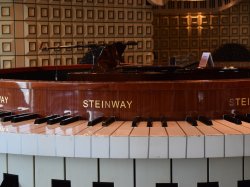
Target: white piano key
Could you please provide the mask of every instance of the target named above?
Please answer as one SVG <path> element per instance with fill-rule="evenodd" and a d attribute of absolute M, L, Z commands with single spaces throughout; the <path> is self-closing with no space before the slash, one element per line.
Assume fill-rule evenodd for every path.
<path fill-rule="evenodd" d="M 92 157 L 95 158 L 109 158 L 109 137 L 107 136 L 92 136 L 92 145 L 91 143 L 92 149 L 91 149 L 92 151 Z"/>
<path fill-rule="evenodd" d="M 129 136 L 133 128 L 131 125 L 132 122 L 128 121 L 126 122 L 125 122 L 111 135 L 110 140 L 110 158 L 129 158 Z"/>
<path fill-rule="evenodd" d="M 55 135 L 56 147 L 56 156 L 67 157 L 74 157 L 75 152 L 74 147 L 75 147 L 74 145 L 75 141 L 74 136 L 62 135 Z"/>
<path fill-rule="evenodd" d="M 80 120 L 72 123 L 70 123 L 66 125 L 58 125 L 55 129 L 55 134 L 57 135 L 72 136 L 78 133 L 87 128 L 87 121 L 84 120 Z"/>
<path fill-rule="evenodd" d="M 17 133 L 13 133 L 9 132 L 7 134 L 6 132 L 7 142 L 7 152 L 11 154 L 21 154 L 21 135 Z"/>
<path fill-rule="evenodd" d="M 111 136 L 110 139 L 110 158 L 129 158 L 129 137 L 127 136 Z"/>
<path fill-rule="evenodd" d="M 7 173 L 7 154 L 2 154 L 1 152 L 0 157 L 0 167 L 1 165 L 0 170 L 0 181 L 4 180 L 3 179 L 3 173 Z"/>
<path fill-rule="evenodd" d="M 242 180 L 243 173 L 242 172 L 242 158 L 236 157 L 234 158 L 213 158 L 209 159 L 209 180 L 212 181 L 218 181 L 220 186 L 221 187 L 235 187 L 237 186 L 237 182 L 238 180 Z"/>
<path fill-rule="evenodd" d="M 68 157 L 74 157 L 75 153 L 75 148 L 74 143 L 75 145 L 75 140 L 74 135 L 80 131 L 86 128 L 86 124 L 84 124 L 84 121 L 76 121 L 76 122 L 65 125 L 61 125 L 56 128 L 55 127 L 56 153 L 57 156 Z"/>
<path fill-rule="evenodd" d="M 111 134 L 123 123 L 120 121 L 118 121 L 111 124 L 107 127 L 104 127 L 95 133 L 93 134 L 92 139 L 92 157 L 97 158 L 109 158 L 110 156 L 110 138 Z"/>
<path fill-rule="evenodd" d="M 76 157 L 91 158 L 92 156 L 92 135 L 99 130 L 103 128 L 101 123 L 97 124 L 93 126 L 90 126 L 75 135 L 75 155 Z"/>
<path fill-rule="evenodd" d="M 223 135 L 217 136 L 219 135 L 209 135 L 205 136 L 205 157 L 207 158 L 220 157 L 224 157 L 224 137 Z"/>
<path fill-rule="evenodd" d="M 149 158 L 168 158 L 168 136 L 165 128 L 160 126 L 161 125 L 160 123 L 162 122 L 153 122 L 153 127 L 150 128 L 149 146 Z"/>
<path fill-rule="evenodd" d="M 197 183 L 200 182 L 207 182 L 207 160 L 204 158 L 192 158 L 190 159 L 173 159 L 173 163 L 172 167 L 173 171 L 172 175 L 173 177 L 173 183 L 178 183 L 178 187 L 192 187 L 197 186 Z"/>
<path fill-rule="evenodd" d="M 91 136 L 86 136 L 76 135 L 75 138 L 75 157 L 90 158 L 91 158 Z"/>
<path fill-rule="evenodd" d="M 154 136 L 152 137 L 151 135 L 149 142 L 149 158 L 168 158 L 168 138 L 167 136 L 163 137 L 165 136 L 159 137 Z"/>
<path fill-rule="evenodd" d="M 124 187 L 133 186 L 133 159 L 100 159 L 100 182 L 114 182 L 115 187 Z"/>
<path fill-rule="evenodd" d="M 169 139 L 169 158 L 186 158 L 186 137 L 184 136 L 177 136 L 179 137 L 170 136 Z"/>
<path fill-rule="evenodd" d="M 97 159 L 91 158 L 93 159 L 87 158 L 66 158 L 66 180 L 70 180 L 71 182 L 71 187 L 78 187 L 82 186 L 87 187 L 92 187 L 92 185 L 93 181 L 97 181 Z"/>
<path fill-rule="evenodd" d="M 250 126 L 249 126 L 250 124 L 245 122 L 242 122 L 242 125 L 237 125 L 227 121 L 223 120 L 219 120 L 218 122 L 222 123 L 222 124 L 235 130 L 238 131 L 243 134 L 243 138 L 244 144 L 243 143 L 244 149 L 244 156 L 250 156 Z"/>
<path fill-rule="evenodd" d="M 18 178 L 20 186 L 27 187 L 33 187 L 34 185 L 34 174 L 33 169 L 34 167 L 33 156 L 22 155 L 18 155 L 8 154 L 8 173 L 14 174 L 18 175 Z"/>
<path fill-rule="evenodd" d="M 56 138 L 54 134 L 37 134 L 37 139 L 38 151 L 38 155 L 43 156 L 56 156 L 56 142 L 55 138 Z"/>
<path fill-rule="evenodd" d="M 246 122 L 242 121 L 242 126 L 248 129 L 248 130 L 243 129 L 244 133 L 245 133 L 244 138 L 244 156 L 246 157 L 250 156 L 250 131 L 249 133 L 250 128 L 250 124 Z"/>
<path fill-rule="evenodd" d="M 243 140 L 244 142 L 243 138 L 243 135 L 225 135 L 225 157 L 231 157 L 242 156 L 244 155 L 243 151 L 244 149 Z"/>
<path fill-rule="evenodd" d="M 152 187 L 156 185 L 156 183 L 170 183 L 170 178 L 171 174 L 170 167 L 170 159 L 136 159 L 136 176 L 136 186 L 148 187 Z"/>
<path fill-rule="evenodd" d="M 19 126 L 19 132 L 21 135 L 21 146 L 22 154 L 33 155 L 38 155 L 38 144 L 37 135 L 43 133 L 45 133 L 46 125 L 44 124 L 39 125 L 31 124 L 25 124 L 21 126 Z"/>
<path fill-rule="evenodd" d="M 59 134 L 58 135 L 70 136 L 74 136 L 73 139 L 73 148 L 71 147 L 68 148 L 72 151 L 74 151 L 73 155 L 76 157 L 89 157 L 91 156 L 90 149 L 90 137 L 82 136 L 75 136 L 82 131 L 87 128 L 87 121 L 78 121 L 76 127 L 74 124 L 73 127 L 69 125 L 61 127 L 61 131 L 57 133 Z M 78 147 L 83 146 L 80 148 Z M 63 148 L 64 147 L 60 148 L 63 149 Z"/>
<path fill-rule="evenodd" d="M 250 156 L 250 134 L 246 135 L 244 135 L 244 156 Z"/>
<path fill-rule="evenodd" d="M 148 158 L 148 137 L 144 136 L 145 137 L 133 136 L 135 137 L 130 137 L 130 158 Z"/>
<path fill-rule="evenodd" d="M 198 121 L 197 123 L 198 125 L 196 128 L 200 130 L 205 136 L 205 156 L 206 158 L 219 157 L 224 157 L 224 135 L 220 132 L 212 127 L 213 126 L 208 126 Z"/>
<path fill-rule="evenodd" d="M 130 158 L 148 158 L 148 154 L 149 138 L 149 128 L 144 126 L 140 126 L 142 127 L 134 127 L 130 135 Z M 145 122 L 141 122 L 142 124 Z"/>
<path fill-rule="evenodd" d="M 35 187 L 40 187 L 51 186 L 51 179 L 58 179 L 63 180 L 64 178 L 64 160 L 62 157 L 58 157 L 40 156 L 35 156 Z"/>
<path fill-rule="evenodd" d="M 178 125 L 177 123 L 173 121 L 169 121 L 168 123 L 168 127 L 166 128 L 169 138 L 169 158 L 186 158 L 186 136 L 184 132 L 182 130 Z"/>
<path fill-rule="evenodd" d="M 243 144 L 244 140 L 243 138 L 243 134 L 238 131 L 231 128 L 222 124 L 222 122 L 225 120 L 214 120 L 213 123 L 213 128 L 214 128 L 223 133 L 225 138 L 225 157 L 232 157 L 243 156 L 244 154 L 244 148 Z"/>
<path fill-rule="evenodd" d="M 5 132 L 0 132 L 0 153 L 7 153 L 8 151 L 7 144 L 8 146 L 7 141 L 7 133 Z"/>
<path fill-rule="evenodd" d="M 187 139 L 187 147 L 186 149 L 187 153 L 186 157 L 189 158 L 203 158 L 204 156 L 204 151 L 205 147 L 204 136 L 198 129 L 187 122 L 185 121 L 177 121 L 178 125 L 179 125 L 186 135 Z"/>
<path fill-rule="evenodd" d="M 35 134 L 31 134 L 23 133 L 25 134 L 20 134 L 21 136 L 21 146 L 22 154 L 27 155 L 36 155 L 38 154 L 38 150 L 37 135 Z"/>

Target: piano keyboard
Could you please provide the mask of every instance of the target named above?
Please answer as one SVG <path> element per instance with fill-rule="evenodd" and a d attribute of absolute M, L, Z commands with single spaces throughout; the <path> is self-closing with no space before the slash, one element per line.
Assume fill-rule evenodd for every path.
<path fill-rule="evenodd" d="M 236 187 L 238 181 L 250 179 L 250 123 L 244 122 L 240 125 L 224 120 L 212 120 L 213 125 L 207 125 L 199 121 L 194 126 L 186 121 L 167 121 L 167 127 L 162 126 L 162 122 L 155 121 L 149 126 L 148 122 L 142 121 L 133 127 L 132 121 L 115 121 L 104 127 L 102 121 L 94 125 L 89 125 L 88 121 L 80 119 L 67 125 L 54 124 L 49 126 L 47 123 L 35 124 L 35 118 L 21 122 L 1 122 L 0 149 L 0 158 L 1 172 L 17 174 L 21 185 L 27 187 L 40 187 L 51 186 L 51 179 L 70 180 L 72 187 L 77 187 L 81 186 L 92 187 L 94 182 L 105 182 L 112 183 L 116 187 L 149 187 L 167 184 L 178 184 L 178 187 L 193 187 L 200 183 L 216 182 L 221 187 Z"/>
<path fill-rule="evenodd" d="M 103 126 L 102 121 L 92 126 L 87 125 L 89 121 L 81 120 L 65 125 L 61 125 L 57 123 L 53 125 L 49 125 L 45 123 L 39 124 L 34 124 L 34 119 L 22 122 L 1 122 L 0 152 L 4 153 L 47 156 L 60 156 L 90 158 L 182 158 L 202 158 L 223 157 L 250 156 L 250 123 L 244 122 L 240 125 L 224 120 L 213 120 L 213 125 L 209 126 L 198 121 L 196 126 L 192 126 L 186 121 L 168 121 L 168 127 L 162 127 L 161 122 L 157 121 L 152 123 L 152 127 L 147 127 L 147 122 L 141 121 L 137 127 L 132 127 L 132 121 L 116 121 L 107 126 Z"/>

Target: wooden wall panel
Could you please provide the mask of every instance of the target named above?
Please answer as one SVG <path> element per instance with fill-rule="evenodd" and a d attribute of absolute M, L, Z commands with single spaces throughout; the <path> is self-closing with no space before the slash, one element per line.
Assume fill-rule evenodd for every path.
<path fill-rule="evenodd" d="M 143 64 L 145 59 L 147 64 L 150 59 L 154 59 L 153 54 L 153 35 L 154 31 L 152 23 L 154 18 L 151 6 L 147 5 L 145 0 L 129 1 L 120 0 L 116 1 L 112 0 L 107 1 L 101 0 L 72 0 L 74 1 L 42 0 L 33 1 L 25 0 L 13 2 L 7 1 L 0 2 L 0 55 L 2 56 L 0 64 L 1 68 L 12 67 L 16 67 L 14 59 L 18 56 L 22 56 L 19 61 L 24 58 L 25 62 L 19 62 L 18 66 L 33 66 L 56 65 L 55 59 L 59 56 L 61 65 L 67 65 L 76 64 L 86 51 L 86 49 L 77 49 L 56 51 L 54 50 L 42 52 L 39 48 L 60 45 L 70 45 L 94 43 L 111 43 L 115 41 L 135 41 L 139 40 L 139 45 L 135 51 L 133 48 L 133 53 L 137 53 L 132 63 L 138 63 Z M 124 53 L 131 51 L 131 49 L 127 49 Z M 4 62 L 5 56 L 7 60 Z M 14 41 L 18 42 L 16 45 Z"/>
<path fill-rule="evenodd" d="M 203 51 L 208 51 L 213 52 L 217 48 L 223 44 L 230 43 L 237 43 L 245 45 L 250 50 L 249 36 L 250 38 L 250 1 L 245 0 L 228 9 L 222 11 L 202 14 L 203 13 L 187 13 L 181 12 L 177 15 L 174 15 L 173 11 L 169 13 L 161 11 L 154 11 L 154 20 L 153 24 L 155 33 L 153 37 L 155 43 L 154 48 L 155 53 L 158 55 L 157 61 L 158 65 L 162 61 L 166 62 L 166 55 L 160 53 L 166 53 L 169 49 L 168 57 L 179 57 L 180 54 L 173 53 L 173 51 L 180 51 L 184 49 L 191 55 L 196 56 L 195 60 L 199 60 Z M 179 43 L 179 45 L 175 44 Z"/>

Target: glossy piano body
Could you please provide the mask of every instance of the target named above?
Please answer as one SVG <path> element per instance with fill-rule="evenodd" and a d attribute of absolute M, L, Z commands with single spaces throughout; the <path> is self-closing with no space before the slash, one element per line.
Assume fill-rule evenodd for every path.
<path fill-rule="evenodd" d="M 180 70 L 164 69 L 151 72 L 140 72 L 134 69 L 128 73 L 124 72 L 92 73 L 86 72 L 82 72 L 86 66 L 77 66 L 74 68 L 59 68 L 55 67 L 41 68 L 15 70 L 12 74 L 7 70 L 0 71 L 1 82 L 0 97 L 0 103 L 3 110 L 13 111 L 25 108 L 28 112 L 37 113 L 43 116 L 54 114 L 62 114 L 68 112 L 74 115 L 82 115 L 84 119 L 95 118 L 99 116 L 115 116 L 120 120 L 132 120 L 135 116 L 148 117 L 158 119 L 162 116 L 166 116 L 171 120 L 183 120 L 188 116 L 196 117 L 203 115 L 215 119 L 222 118 L 223 114 L 230 114 L 235 111 L 242 113 L 248 113 L 250 106 L 250 70 L 246 69 L 214 69 Z"/>

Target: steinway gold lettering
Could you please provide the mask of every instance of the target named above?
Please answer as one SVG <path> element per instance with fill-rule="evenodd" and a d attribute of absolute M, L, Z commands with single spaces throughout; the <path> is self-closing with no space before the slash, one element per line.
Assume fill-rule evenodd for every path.
<path fill-rule="evenodd" d="M 83 107 L 86 108 L 113 108 L 126 109 L 130 109 L 132 104 L 132 101 L 118 100 L 83 100 Z"/>
<path fill-rule="evenodd" d="M 8 102 L 8 97 L 6 96 L 0 96 L 0 103 L 3 104 L 7 104 Z"/>
<path fill-rule="evenodd" d="M 243 98 L 237 97 L 239 98 L 230 98 L 229 101 L 229 105 L 232 106 L 250 106 L 250 97 L 241 97 Z"/>

